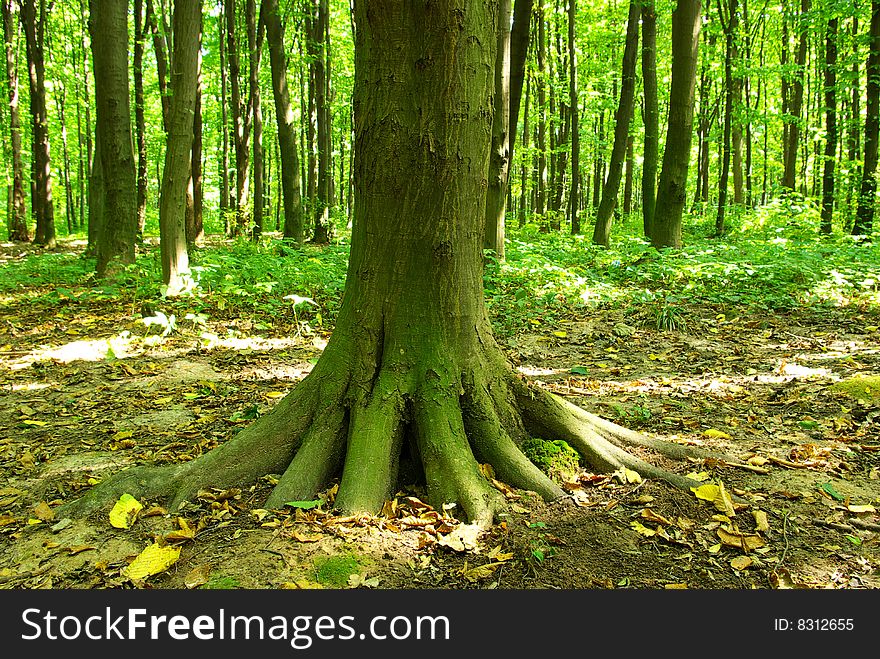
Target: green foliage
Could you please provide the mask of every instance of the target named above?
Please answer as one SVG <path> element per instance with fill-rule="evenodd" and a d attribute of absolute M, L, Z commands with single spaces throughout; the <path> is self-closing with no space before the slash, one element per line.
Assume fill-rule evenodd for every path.
<path fill-rule="evenodd" d="M 237 589 L 241 587 L 237 578 L 233 576 L 227 576 L 220 574 L 213 574 L 206 583 L 200 586 L 200 589 Z"/>
<path fill-rule="evenodd" d="M 317 581 L 323 585 L 338 588 L 343 588 L 347 586 L 349 581 L 350 576 L 359 572 L 360 564 L 358 560 L 354 555 L 349 554 L 347 555 L 337 555 L 315 558 L 316 577 Z"/>
<path fill-rule="evenodd" d="M 525 456 L 534 464 L 550 476 L 558 478 L 564 475 L 570 475 L 579 468 L 580 456 L 567 442 L 560 440 L 549 441 L 539 438 L 529 438 L 523 442 L 520 448 Z"/>
<path fill-rule="evenodd" d="M 529 524 L 529 528 L 535 532 L 534 536 L 530 541 L 530 558 L 536 563 L 541 564 L 547 559 L 555 555 L 556 551 L 549 541 L 550 536 L 546 532 L 546 523 L 538 521 Z"/>

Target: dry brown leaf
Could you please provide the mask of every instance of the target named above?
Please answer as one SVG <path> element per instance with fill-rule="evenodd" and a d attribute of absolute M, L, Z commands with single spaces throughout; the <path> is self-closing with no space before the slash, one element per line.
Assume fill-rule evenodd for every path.
<path fill-rule="evenodd" d="M 741 549 L 747 552 L 763 547 L 766 543 L 759 535 L 739 532 L 732 532 L 723 528 L 717 528 L 716 534 L 724 545 Z"/>
<path fill-rule="evenodd" d="M 672 522 L 666 518 L 654 512 L 651 509 L 645 508 L 641 510 L 641 516 L 642 518 L 652 522 L 661 524 L 665 526 L 669 526 L 672 525 Z"/>
<path fill-rule="evenodd" d="M 766 512 L 759 510 L 754 510 L 753 514 L 756 524 L 756 530 L 763 533 L 766 533 L 770 531 L 768 516 Z"/>
<path fill-rule="evenodd" d="M 467 569 L 467 564 L 462 568 L 461 572 L 468 581 L 474 582 L 492 575 L 499 566 L 503 565 L 503 562 L 492 562 L 494 563 L 489 563 L 469 569 Z"/>
<path fill-rule="evenodd" d="M 34 511 L 35 516 L 42 521 L 47 522 L 52 521 L 56 514 L 44 500 L 35 506 Z"/>
<path fill-rule="evenodd" d="M 211 564 L 205 564 L 192 569 L 184 578 L 184 584 L 187 589 L 192 589 L 202 585 L 208 582 L 212 568 Z"/>
<path fill-rule="evenodd" d="M 68 547 L 67 550 L 71 556 L 75 555 L 82 552 L 90 550 L 97 550 L 97 547 L 89 545 L 78 545 L 76 546 Z"/>
<path fill-rule="evenodd" d="M 744 556 L 739 556 L 731 560 L 730 564 L 735 570 L 740 571 L 744 570 L 750 566 L 753 562 L 752 558 L 748 556 L 742 555 Z"/>
<path fill-rule="evenodd" d="M 299 542 L 306 543 L 311 543 L 320 541 L 324 536 L 320 533 L 312 533 L 302 532 L 295 530 L 290 534 L 292 538 Z"/>

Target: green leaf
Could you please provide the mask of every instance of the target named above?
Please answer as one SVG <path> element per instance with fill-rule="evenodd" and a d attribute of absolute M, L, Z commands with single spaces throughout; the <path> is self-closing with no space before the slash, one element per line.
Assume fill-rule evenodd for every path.
<path fill-rule="evenodd" d="M 574 366 L 570 371 L 570 373 L 578 375 L 583 375 L 585 376 L 589 374 L 587 368 L 582 366 Z"/>
<path fill-rule="evenodd" d="M 842 501 L 846 498 L 836 491 L 829 481 L 820 485 L 820 489 L 836 500 L 838 501 Z"/>
<path fill-rule="evenodd" d="M 321 505 L 322 500 L 318 499 L 317 500 L 305 501 L 297 501 L 285 502 L 284 505 L 305 510 L 309 510 L 317 507 Z"/>

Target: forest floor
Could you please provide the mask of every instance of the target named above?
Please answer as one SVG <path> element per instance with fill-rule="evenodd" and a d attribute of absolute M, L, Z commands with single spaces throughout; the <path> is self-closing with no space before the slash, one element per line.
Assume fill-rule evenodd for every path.
<path fill-rule="evenodd" d="M 876 308 L 847 306 L 772 314 L 757 309 L 682 302 L 667 330 L 660 330 L 649 310 L 575 309 L 548 328 L 540 323 L 501 340 L 513 363 L 527 377 L 595 413 L 639 431 L 673 441 L 723 450 L 741 461 L 738 467 L 718 461 L 662 464 L 725 488 L 704 499 L 655 481 L 632 482 L 623 475 L 569 474 L 565 487 L 572 496 L 552 504 L 498 485 L 510 500 L 508 519 L 483 533 L 425 505 L 419 489 L 401 492 L 379 517 L 352 518 L 329 513 L 333 493 L 277 511 L 261 508 L 273 476 L 243 490 L 208 490 L 178 511 L 166 511 L 160 501 L 147 501 L 130 528 L 114 528 L 106 511 L 79 520 L 56 517 L 54 508 L 93 483 L 127 465 L 187 460 L 222 442 L 257 415 L 265 413 L 309 371 L 329 335 L 329 328 L 305 330 L 293 312 L 275 315 L 269 325 L 232 307 L 163 327 L 143 323 L 154 312 L 136 301 L 84 295 L 72 286 L 52 304 L 45 304 L 46 284 L 37 278 L 0 302 L 0 588 L 341 588 L 666 589 L 880 588 L 880 314 Z M 171 566 L 152 576 L 129 579 L 128 564 L 153 542 L 177 548 Z M 7 266 L 32 248 L 6 245 L 0 253 Z"/>

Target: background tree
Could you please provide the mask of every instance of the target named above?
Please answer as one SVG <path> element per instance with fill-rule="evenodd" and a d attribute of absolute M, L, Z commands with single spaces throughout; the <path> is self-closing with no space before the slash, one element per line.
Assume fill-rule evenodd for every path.
<path fill-rule="evenodd" d="M 26 242 L 30 240 L 25 203 L 24 180 L 24 171 L 22 157 L 22 135 L 18 109 L 19 97 L 16 50 L 17 34 L 17 22 L 16 7 L 13 0 L 3 0 L 2 6 L 5 48 L 6 78 L 7 82 L 9 117 L 9 139 L 12 163 L 12 175 L 10 212 L 8 219 L 8 240 Z"/>
<path fill-rule="evenodd" d="M 118 2 L 100 6 L 93 0 L 90 4 L 89 24 L 94 64 L 96 111 L 96 133 L 101 134 L 98 142 L 101 153 L 100 161 L 103 172 L 103 211 L 98 232 L 96 271 L 99 277 L 106 275 L 114 259 L 126 265 L 134 262 L 137 225 L 137 201 L 136 168 L 133 150 L 129 96 L 128 51 L 128 4 Z"/>
<path fill-rule="evenodd" d="M 835 174 L 835 158 L 837 147 L 837 103 L 836 96 L 837 40 L 838 20 L 836 16 L 832 16 L 827 20 L 825 54 L 824 99 L 825 103 L 826 129 L 823 174 L 822 178 L 821 231 L 826 234 L 830 234 L 832 230 L 832 222 L 834 206 Z"/>
<path fill-rule="evenodd" d="M 861 185 L 855 222 L 852 231 L 853 235 L 869 235 L 873 228 L 873 219 L 876 202 L 876 172 L 878 157 L 878 139 L 880 139 L 880 2 L 874 1 L 871 6 L 872 11 L 869 35 L 869 54 L 866 67 L 867 83 L 866 97 L 867 101 L 864 135 L 864 160 Z"/>
<path fill-rule="evenodd" d="M 201 2 L 177 2 L 173 16 L 174 45 L 171 66 L 171 75 L 168 132 L 160 196 L 160 238 L 163 278 L 167 295 L 174 296 L 186 288 L 189 272 L 189 264 L 185 228 L 185 196 L 190 173 L 193 136 L 193 120 L 199 71 L 198 45 L 201 22 Z"/>

